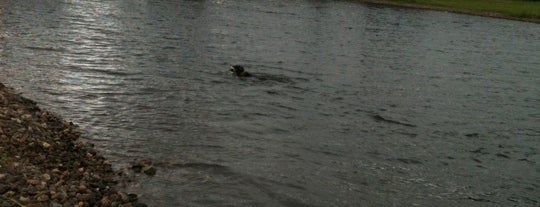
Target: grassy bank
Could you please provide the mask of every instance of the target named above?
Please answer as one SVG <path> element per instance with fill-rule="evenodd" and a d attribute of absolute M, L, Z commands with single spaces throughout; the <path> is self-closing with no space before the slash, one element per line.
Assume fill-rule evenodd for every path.
<path fill-rule="evenodd" d="M 512 19 L 528 21 L 540 23 L 540 0 L 366 0 L 363 2 L 386 4 L 390 5 L 429 9 L 441 10 L 462 13 L 473 14 L 477 15 Z"/>

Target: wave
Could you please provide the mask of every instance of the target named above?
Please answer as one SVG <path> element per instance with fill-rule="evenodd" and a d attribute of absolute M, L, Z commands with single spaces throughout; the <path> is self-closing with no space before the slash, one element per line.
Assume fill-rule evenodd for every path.
<path fill-rule="evenodd" d="M 416 127 L 416 125 L 411 124 L 397 121 L 383 117 L 381 115 L 375 114 L 377 115 L 371 115 L 371 116 L 375 121 L 379 122 L 383 122 L 395 124 L 411 127 Z"/>
<path fill-rule="evenodd" d="M 61 47 L 46 47 L 30 46 L 26 46 L 25 48 L 33 50 L 45 51 L 58 52 L 65 52 L 66 50 L 65 48 Z"/>
<path fill-rule="evenodd" d="M 201 170 L 218 170 L 222 172 L 227 172 L 231 173 L 231 171 L 229 167 L 218 164 L 210 163 L 196 162 L 176 163 L 172 163 L 162 162 L 160 163 L 155 163 L 157 167 L 168 168 L 180 168 L 185 169 L 187 168 Z"/>

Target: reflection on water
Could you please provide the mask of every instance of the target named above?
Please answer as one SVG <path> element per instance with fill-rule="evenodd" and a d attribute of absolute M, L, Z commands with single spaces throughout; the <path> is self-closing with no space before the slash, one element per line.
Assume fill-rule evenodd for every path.
<path fill-rule="evenodd" d="M 344 2 L 322 1 L 122 1 L 6 1 L 0 2 L 0 80 L 35 98 L 46 107 L 80 124 L 103 153 L 120 166 L 136 158 L 153 159 L 160 170 L 154 178 L 141 178 L 141 183 L 130 188 L 151 206 L 530 206 L 538 206 L 540 176 L 538 155 L 540 84 L 540 28 L 535 24 L 438 12 L 380 7 Z M 227 71 L 229 64 L 242 64 L 256 78 L 239 78 L 228 76 Z"/>

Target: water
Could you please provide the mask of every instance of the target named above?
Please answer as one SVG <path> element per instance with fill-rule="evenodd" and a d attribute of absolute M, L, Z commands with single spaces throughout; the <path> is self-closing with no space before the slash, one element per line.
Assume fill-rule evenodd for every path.
<path fill-rule="evenodd" d="M 156 177 L 142 177 L 128 189 L 152 206 L 540 206 L 540 55 L 540 26 L 536 24 L 439 12 L 372 6 L 344 1 L 171 1 L 114 0 L 102 1 L 31 1 L 1 0 L 0 5 L 0 80 L 38 101 L 42 106 L 78 123 L 98 149 L 119 167 L 135 159 L 152 159 L 158 168 Z M 229 64 L 240 64 L 257 77 L 241 79 L 230 76 L 227 72 Z"/>

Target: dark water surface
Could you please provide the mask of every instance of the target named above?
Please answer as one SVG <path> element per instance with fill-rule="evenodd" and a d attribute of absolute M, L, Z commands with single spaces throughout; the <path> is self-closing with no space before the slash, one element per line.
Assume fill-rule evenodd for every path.
<path fill-rule="evenodd" d="M 46 0 L 0 0 L 0 80 L 38 101 L 44 106 L 79 124 L 103 153 L 120 167 L 135 158 L 154 160 L 159 172 L 155 177 L 140 177 L 141 182 L 131 187 L 149 206 L 540 206 L 540 25 L 529 23 L 430 11 L 368 6 L 349 2 L 299 0 L 239 1 L 123 0 L 90 1 Z M 238 79 L 227 74 L 228 64 L 243 64 L 256 78 Z"/>

